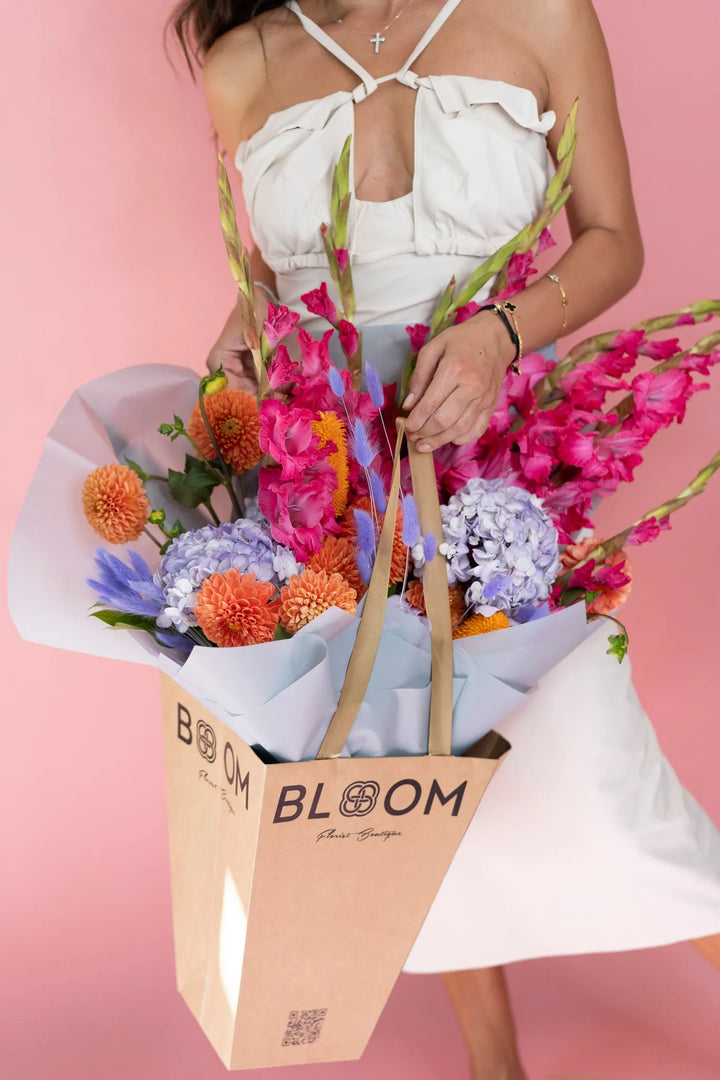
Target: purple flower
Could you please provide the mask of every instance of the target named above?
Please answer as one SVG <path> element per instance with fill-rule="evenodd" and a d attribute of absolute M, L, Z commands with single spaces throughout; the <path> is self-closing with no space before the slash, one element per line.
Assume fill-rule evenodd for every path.
<path fill-rule="evenodd" d="M 359 550 L 356 555 L 356 561 L 360 575 L 363 584 L 368 585 L 371 579 L 373 564 L 373 560 L 366 552 Z"/>
<path fill-rule="evenodd" d="M 370 486 L 372 495 L 379 514 L 384 514 L 387 507 L 387 501 L 382 480 L 375 470 L 370 470 Z"/>
<path fill-rule="evenodd" d="M 560 567 L 557 532 L 540 499 L 518 487 L 509 485 L 502 479 L 490 480 L 475 476 L 441 508 L 444 540 L 439 549 L 447 558 L 449 584 L 467 583 L 466 602 L 475 611 L 485 606 L 512 613 L 529 605 L 539 605 L 547 599 Z"/>
<path fill-rule="evenodd" d="M 402 541 L 408 547 L 412 547 L 420 541 L 421 533 L 416 504 L 413 496 L 409 494 L 403 497 L 403 518 Z"/>
<path fill-rule="evenodd" d="M 354 514 L 356 525 L 357 541 L 359 550 L 370 556 L 374 556 L 375 550 L 375 531 L 374 524 L 370 515 L 364 510 L 356 508 Z"/>
<path fill-rule="evenodd" d="M 345 393 L 345 387 L 340 373 L 336 367 L 331 364 L 327 373 L 328 381 L 333 392 L 338 398 L 343 398 Z"/>
<path fill-rule="evenodd" d="M 428 533 L 423 542 L 423 550 L 424 562 L 430 562 L 434 559 L 436 552 L 436 542 L 432 533 Z"/>
<path fill-rule="evenodd" d="M 353 451 L 357 460 L 359 465 L 363 468 L 369 468 L 376 456 L 377 451 L 373 447 L 370 442 L 366 428 L 361 420 L 358 417 L 355 421 L 353 429 Z"/>
<path fill-rule="evenodd" d="M 158 617 L 158 626 L 173 627 L 184 633 L 189 626 L 197 626 L 194 610 L 197 594 L 203 581 L 215 573 L 222 573 L 231 568 L 239 569 L 243 573 L 254 573 L 257 580 L 270 581 L 278 586 L 301 570 L 291 551 L 272 540 L 266 529 L 256 522 L 246 518 L 231 522 L 225 522 L 218 526 L 210 525 L 183 534 L 172 542 L 161 562 L 154 579 L 163 593 L 162 610 Z"/>
<path fill-rule="evenodd" d="M 100 603 L 122 613 L 153 618 L 160 614 L 164 605 L 164 596 L 162 590 L 154 580 L 152 572 L 143 558 L 136 552 L 127 550 L 130 567 L 108 551 L 98 547 L 95 554 L 95 562 L 98 572 L 98 579 L 87 579 L 87 583 L 96 591 Z"/>
<path fill-rule="evenodd" d="M 374 406 L 380 411 L 384 406 L 385 400 L 385 395 L 384 388 L 378 374 L 370 364 L 366 363 L 365 368 L 366 382 L 369 395 Z"/>

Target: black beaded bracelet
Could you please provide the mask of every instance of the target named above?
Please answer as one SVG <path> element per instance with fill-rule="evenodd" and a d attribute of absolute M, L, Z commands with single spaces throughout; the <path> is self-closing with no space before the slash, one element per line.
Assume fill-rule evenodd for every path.
<path fill-rule="evenodd" d="M 506 327 L 512 341 L 515 346 L 515 355 L 509 366 L 512 371 L 516 374 L 520 374 L 518 359 L 520 352 L 520 341 L 519 336 L 504 309 L 499 303 L 492 303 L 479 308 L 478 312 L 486 310 L 491 310 L 500 316 Z"/>

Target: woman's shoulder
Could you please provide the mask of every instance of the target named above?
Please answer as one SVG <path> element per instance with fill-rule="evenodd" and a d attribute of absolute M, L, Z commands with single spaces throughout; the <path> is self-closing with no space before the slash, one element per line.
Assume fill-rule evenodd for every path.
<path fill-rule="evenodd" d="M 261 13 L 252 20 L 231 29 L 217 39 L 204 57 L 202 70 L 204 91 L 211 119 L 223 145 L 229 149 L 237 145 L 244 136 L 247 120 L 257 102 L 268 92 L 268 57 L 270 51 L 286 48 L 288 43 L 285 39 L 293 31 L 285 7 Z"/>

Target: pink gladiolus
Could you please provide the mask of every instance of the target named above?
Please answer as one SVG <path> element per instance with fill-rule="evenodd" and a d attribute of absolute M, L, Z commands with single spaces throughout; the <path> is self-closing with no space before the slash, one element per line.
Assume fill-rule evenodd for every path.
<path fill-rule="evenodd" d="M 347 248 L 340 248 L 333 251 L 335 255 L 340 273 L 344 272 L 349 260 L 349 254 Z"/>
<path fill-rule="evenodd" d="M 319 551 L 324 537 L 338 532 L 332 501 L 332 495 L 337 486 L 337 475 L 330 466 L 321 463 L 304 472 L 301 478 L 284 478 L 280 467 L 266 467 L 260 470 L 259 479 L 258 504 L 261 511 L 269 520 L 272 535 L 275 540 L 292 549 L 299 559 L 306 560 L 310 554 Z"/>
<path fill-rule="evenodd" d="M 431 327 L 421 324 L 416 324 L 405 328 L 409 336 L 412 353 L 418 353 L 424 344 Z"/>
<path fill-rule="evenodd" d="M 281 340 L 293 331 L 300 318 L 299 314 L 291 311 L 284 305 L 275 306 L 271 301 L 268 306 L 268 315 L 264 325 L 264 331 L 271 348 L 275 347 Z"/>
<path fill-rule="evenodd" d="M 647 341 L 640 346 L 639 350 L 640 354 L 645 355 L 656 361 L 665 360 L 675 355 L 679 350 L 680 344 L 678 338 L 673 339 L 664 339 L 657 341 Z"/>
<path fill-rule="evenodd" d="M 687 400 L 698 386 L 693 386 L 689 373 L 679 370 L 672 370 L 660 373 L 647 372 L 637 375 L 631 383 L 634 394 L 634 415 L 641 417 L 642 423 L 655 428 L 667 426 L 676 418 L 679 423 L 684 418 Z"/>
<path fill-rule="evenodd" d="M 297 334 L 302 357 L 301 375 L 305 378 L 312 379 L 325 378 L 330 362 L 328 343 L 334 331 L 330 329 L 326 331 L 321 340 L 317 340 L 303 328 L 299 328 Z"/>
<path fill-rule="evenodd" d="M 338 311 L 336 305 L 329 296 L 327 284 L 323 282 L 320 287 L 304 294 L 302 294 L 300 298 L 311 314 L 324 318 L 328 322 L 334 327 L 338 324 Z"/>
<path fill-rule="evenodd" d="M 546 250 L 556 245 L 556 242 L 553 238 L 549 228 L 545 227 L 542 231 L 538 239 L 537 250 L 537 255 L 541 254 Z"/>
<path fill-rule="evenodd" d="M 666 516 L 658 520 L 654 516 L 642 522 L 633 529 L 625 542 L 627 546 L 638 545 L 650 542 L 656 539 L 662 531 L 669 530 L 671 527 L 670 517 Z"/>
<path fill-rule="evenodd" d="M 269 455 L 280 465 L 283 476 L 297 476 L 325 454 L 318 450 L 319 437 L 313 434 L 312 427 L 313 414 L 310 410 L 286 405 L 275 399 L 270 398 L 263 402 L 260 409 L 259 444 L 264 453 Z"/>
<path fill-rule="evenodd" d="M 680 370 L 689 372 L 694 371 L 706 375 L 710 375 L 710 368 L 720 362 L 720 350 L 714 350 L 708 354 L 700 354 L 690 353 L 681 360 L 678 365 Z"/>
<path fill-rule="evenodd" d="M 642 330 L 632 330 L 618 333 L 611 341 L 610 346 L 612 349 L 621 348 L 630 354 L 636 357 L 638 353 L 640 344 L 645 339 L 645 332 Z"/>
<path fill-rule="evenodd" d="M 358 332 L 354 325 L 346 319 L 341 319 L 339 326 L 339 337 L 342 348 L 346 355 L 353 356 L 357 350 L 359 343 L 359 337 Z"/>
<path fill-rule="evenodd" d="M 474 301 L 470 301 L 469 303 L 457 309 L 454 320 L 455 324 L 460 324 L 474 316 L 480 309 L 480 305 Z"/>
<path fill-rule="evenodd" d="M 279 388 L 296 382 L 298 378 L 299 366 L 291 358 L 285 345 L 280 344 L 268 368 L 268 377 L 271 388 L 275 390 Z"/>
<path fill-rule="evenodd" d="M 469 479 L 479 475 L 480 467 L 477 457 L 477 446 L 472 443 L 458 446 L 450 443 L 442 446 L 435 451 L 433 456 L 436 476 L 442 497 L 447 498 L 455 493 L 466 484 Z"/>

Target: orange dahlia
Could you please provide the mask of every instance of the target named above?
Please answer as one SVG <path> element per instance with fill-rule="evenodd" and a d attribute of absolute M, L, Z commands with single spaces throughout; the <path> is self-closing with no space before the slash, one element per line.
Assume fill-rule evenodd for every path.
<path fill-rule="evenodd" d="M 301 575 L 292 577 L 286 586 L 281 590 L 279 610 L 281 624 L 289 633 L 295 633 L 329 608 L 335 606 L 354 614 L 356 608 L 356 592 L 338 572 L 329 574 L 324 570 L 317 571 L 306 568 Z"/>
<path fill-rule="evenodd" d="M 588 613 L 596 614 L 609 614 L 621 605 L 628 598 L 633 584 L 629 583 L 615 589 L 599 584 L 601 594 L 587 606 Z M 603 541 L 595 537 L 588 537 L 576 543 L 569 545 L 560 554 L 561 565 L 566 569 L 571 569 Z M 620 549 L 604 560 L 603 565 L 615 565 L 624 561 L 623 572 L 631 577 L 631 567 L 629 557 L 624 549 Z"/>
<path fill-rule="evenodd" d="M 223 573 L 215 573 L 203 582 L 197 596 L 194 612 L 200 627 L 211 641 L 222 647 L 242 646 L 262 643 L 272 640 L 278 623 L 277 608 L 273 601 L 277 592 L 271 582 L 257 581 L 253 573 L 243 573 L 235 567 Z"/>
<path fill-rule="evenodd" d="M 336 473 L 338 484 L 332 498 L 335 516 L 340 517 L 346 510 L 349 487 L 349 470 L 345 424 L 334 411 L 319 412 L 317 419 L 311 425 L 314 433 L 320 436 L 320 449 L 329 442 L 334 443 L 337 449 L 327 457 L 328 463 Z"/>
<path fill-rule="evenodd" d="M 509 627 L 509 620 L 503 611 L 497 611 L 492 615 L 487 617 L 480 614 L 472 614 L 453 630 L 453 639 L 459 639 Z"/>
<path fill-rule="evenodd" d="M 240 474 L 252 468 L 260 462 L 262 455 L 258 439 L 259 433 L 259 420 L 257 402 L 254 396 L 244 391 L 227 388 L 204 398 L 204 404 L 209 424 L 222 456 L 236 474 Z M 203 420 L 199 403 L 195 403 L 188 422 L 188 432 L 204 456 L 211 460 L 217 457 L 217 453 Z"/>
<path fill-rule="evenodd" d="M 358 599 L 365 593 L 366 587 L 363 583 L 357 565 L 354 546 L 348 538 L 330 536 L 325 539 L 319 552 L 310 555 L 306 563 L 306 568 L 316 571 L 324 570 L 329 574 L 338 573 L 356 591 Z"/>
<path fill-rule="evenodd" d="M 403 582 L 408 566 L 408 550 L 402 540 L 403 517 L 401 504 L 397 511 L 392 556 L 390 582 L 394 583 Z M 353 512 L 354 508 L 362 509 L 372 514 L 371 499 L 367 496 L 362 496 L 347 510 L 343 518 L 344 534 L 355 542 L 356 534 L 355 518 Z M 382 530 L 383 515 L 378 514 L 378 527 Z"/>
<path fill-rule="evenodd" d="M 467 608 L 464 596 L 464 591 L 461 585 L 456 585 L 449 588 L 449 603 L 452 623 L 453 627 L 461 620 Z M 426 610 L 423 585 L 422 581 L 414 579 L 409 583 L 404 597 L 410 605 L 418 609 L 422 615 L 427 615 Z"/>
<path fill-rule="evenodd" d="M 86 477 L 82 493 L 82 503 L 86 518 L 94 530 L 108 543 L 119 544 L 138 539 L 149 519 L 151 508 L 139 477 L 131 468 L 119 464 L 109 464 L 97 468 Z"/>

